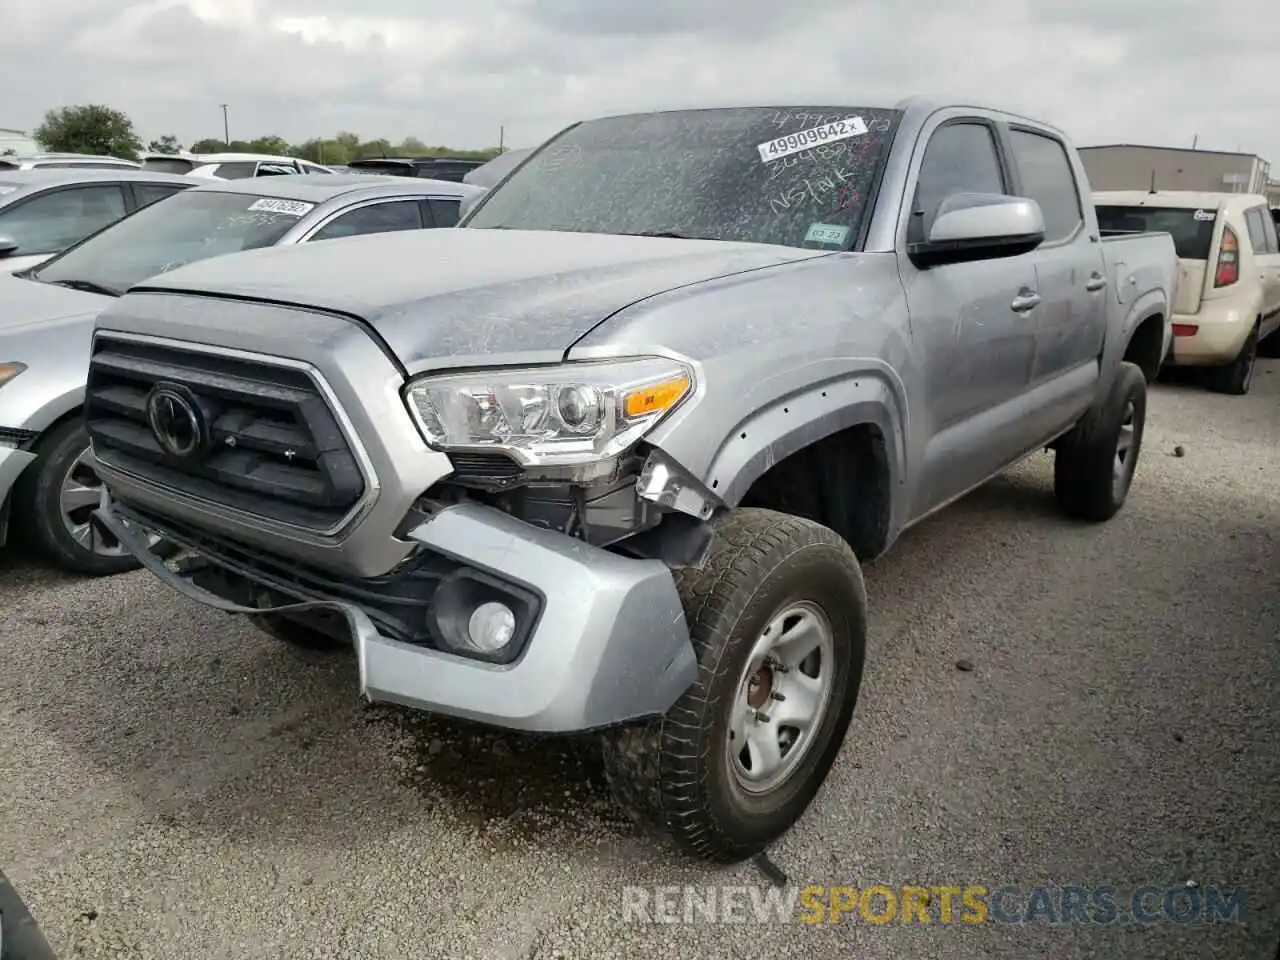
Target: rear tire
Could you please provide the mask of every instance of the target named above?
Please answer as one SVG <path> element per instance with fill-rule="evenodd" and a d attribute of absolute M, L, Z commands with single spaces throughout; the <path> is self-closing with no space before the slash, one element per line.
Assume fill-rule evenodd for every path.
<path fill-rule="evenodd" d="M 1212 391 L 1230 395 L 1242 396 L 1248 393 L 1251 386 L 1258 353 L 1258 328 L 1256 325 L 1244 343 L 1238 356 L 1229 364 L 1208 371 L 1207 384 Z"/>
<path fill-rule="evenodd" d="M 699 665 L 698 680 L 661 719 L 608 732 L 604 745 L 605 771 L 615 798 L 637 821 L 670 835 L 684 851 L 706 860 L 734 863 L 753 856 L 791 828 L 806 810 L 823 783 L 843 743 L 857 699 L 865 657 L 866 603 L 861 569 L 849 545 L 830 529 L 809 520 L 762 509 L 740 508 L 718 521 L 711 555 L 702 568 L 678 570 L 675 577 Z"/>
<path fill-rule="evenodd" d="M 89 515 L 97 506 L 102 484 L 93 468 L 87 431 L 78 417 L 55 426 L 41 437 L 34 448 L 37 458 L 20 476 L 13 492 L 11 520 L 19 542 L 28 546 L 43 558 L 67 571 L 93 577 L 113 575 L 138 569 L 142 565 L 108 533 L 89 523 Z M 155 538 L 153 552 L 166 559 L 179 551 L 176 545 Z"/>
<path fill-rule="evenodd" d="M 1145 422 L 1147 384 L 1142 371 L 1133 363 L 1123 362 L 1119 367 L 1105 403 L 1079 423 L 1056 447 L 1054 470 L 1054 490 L 1060 509 L 1071 518 L 1103 523 L 1112 518 L 1122 506 L 1130 489 L 1140 454 Z"/>

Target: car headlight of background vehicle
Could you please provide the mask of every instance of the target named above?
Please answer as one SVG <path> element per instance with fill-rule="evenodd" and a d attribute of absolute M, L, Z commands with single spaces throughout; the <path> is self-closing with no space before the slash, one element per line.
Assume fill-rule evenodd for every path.
<path fill-rule="evenodd" d="M 526 466 L 572 466 L 611 458 L 630 447 L 694 391 L 694 374 L 688 365 L 665 358 L 642 358 L 603 362 L 583 362 L 536 368 L 499 369 L 422 377 L 410 383 L 406 391 L 407 404 L 428 444 L 443 451 L 493 452 L 506 454 Z"/>

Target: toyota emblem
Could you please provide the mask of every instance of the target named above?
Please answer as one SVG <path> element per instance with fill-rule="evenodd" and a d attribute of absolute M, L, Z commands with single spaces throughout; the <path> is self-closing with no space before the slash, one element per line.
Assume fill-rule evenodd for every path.
<path fill-rule="evenodd" d="M 173 457 L 188 458 L 199 454 L 204 448 L 207 438 L 203 416 L 193 396 L 183 388 L 159 383 L 148 395 L 146 406 L 148 422 L 157 441 L 163 450 Z"/>

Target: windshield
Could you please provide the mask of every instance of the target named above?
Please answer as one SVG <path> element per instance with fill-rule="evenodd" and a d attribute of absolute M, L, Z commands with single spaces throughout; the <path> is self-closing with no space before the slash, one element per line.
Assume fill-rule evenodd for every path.
<path fill-rule="evenodd" d="M 247 194 L 195 189 L 187 190 L 142 209 L 92 237 L 37 270 L 34 278 L 49 283 L 90 284 L 119 293 L 150 277 L 208 257 L 274 245 L 314 204 Z"/>
<path fill-rule="evenodd" d="M 898 112 L 879 108 L 819 106 L 804 108 L 759 108 L 677 111 L 594 120 L 572 127 L 547 144 L 478 205 L 464 227 L 663 235 L 827 249 L 849 249 L 854 243 L 896 125 Z"/>
<path fill-rule="evenodd" d="M 1137 206 L 1104 206 L 1096 206 L 1100 232 L 1104 235 L 1119 235 L 1148 232 L 1169 232 L 1173 237 L 1177 257 L 1181 259 L 1207 260 L 1210 253 L 1217 213 L 1214 209 L 1169 208 Z"/>

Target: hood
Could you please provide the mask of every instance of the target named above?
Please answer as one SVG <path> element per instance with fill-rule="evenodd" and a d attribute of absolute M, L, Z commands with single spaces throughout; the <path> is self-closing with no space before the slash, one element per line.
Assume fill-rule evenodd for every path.
<path fill-rule="evenodd" d="M 758 244 L 572 233 L 456 228 L 372 235 L 213 257 L 163 274 L 133 288 L 135 292 L 166 291 L 213 294 L 294 304 L 352 316 L 372 326 L 410 372 L 442 359 L 561 353 L 615 312 L 642 299 L 682 286 L 828 254 L 824 251 Z"/>
<path fill-rule="evenodd" d="M 0 277 L 0 334 L 8 334 L 30 326 L 78 317 L 92 318 L 113 301 L 113 297 L 69 289 L 2 273 Z"/>

